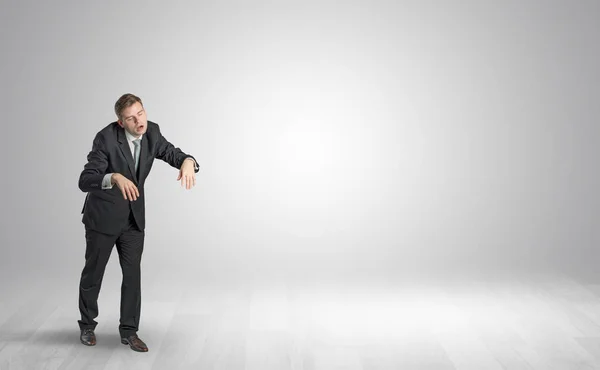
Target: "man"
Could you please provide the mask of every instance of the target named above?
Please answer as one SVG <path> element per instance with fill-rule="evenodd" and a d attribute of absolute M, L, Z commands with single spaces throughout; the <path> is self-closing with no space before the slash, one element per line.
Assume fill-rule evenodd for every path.
<path fill-rule="evenodd" d="M 79 291 L 79 308 L 82 318 L 78 321 L 81 333 L 79 338 L 83 344 L 91 346 L 96 344 L 95 328 L 98 323 L 94 320 L 98 315 L 98 297 L 105 269 L 113 247 L 116 244 L 123 276 L 121 291 L 120 318 L 119 330 L 122 343 L 139 352 L 148 352 L 148 346 L 137 336 L 141 307 L 141 282 L 140 265 L 143 248 L 145 223 L 145 207 L 144 184 L 155 158 L 159 159 L 180 170 L 177 179 L 187 190 L 195 186 L 195 174 L 200 170 L 195 158 L 175 147 L 163 137 L 158 124 L 147 120 L 146 113 L 140 98 L 132 94 L 123 94 L 114 105 L 117 121 L 109 124 L 96 134 L 92 148 L 87 157 L 88 161 L 79 177 L 79 188 L 87 194 L 82 211 L 86 242 L 85 263 L 81 276 Z"/>

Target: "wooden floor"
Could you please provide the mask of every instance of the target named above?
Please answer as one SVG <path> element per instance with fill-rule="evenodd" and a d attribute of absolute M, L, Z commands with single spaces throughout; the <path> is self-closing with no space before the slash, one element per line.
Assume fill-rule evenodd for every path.
<path fill-rule="evenodd" d="M 0 300 L 0 369 L 222 369 L 226 370 L 245 369 L 274 370 L 297 369 L 436 369 L 536 369 L 541 370 L 600 369 L 600 285 L 583 283 L 563 275 L 535 276 L 492 280 L 463 280 L 373 279 L 369 281 L 351 280 L 343 282 L 277 278 L 258 281 L 250 279 L 229 282 L 184 280 L 165 273 L 143 278 L 143 297 L 140 336 L 149 346 L 149 353 L 136 353 L 120 343 L 117 329 L 120 281 L 113 276 L 105 278 L 100 297 L 96 347 L 86 347 L 79 342 L 77 298 L 77 280 L 29 282 L 27 286 L 3 285 Z"/>

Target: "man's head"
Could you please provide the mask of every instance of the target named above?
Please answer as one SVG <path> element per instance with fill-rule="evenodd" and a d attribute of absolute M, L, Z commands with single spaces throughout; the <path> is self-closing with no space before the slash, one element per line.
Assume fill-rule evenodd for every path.
<path fill-rule="evenodd" d="M 115 112 L 118 118 L 117 123 L 132 135 L 138 137 L 146 132 L 147 128 L 147 119 L 145 110 L 139 97 L 129 93 L 121 96 L 115 104 Z"/>

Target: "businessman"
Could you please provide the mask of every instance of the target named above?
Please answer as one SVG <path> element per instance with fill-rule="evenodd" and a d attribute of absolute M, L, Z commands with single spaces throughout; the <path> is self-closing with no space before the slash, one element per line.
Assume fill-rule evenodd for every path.
<path fill-rule="evenodd" d="M 179 170 L 177 179 L 187 190 L 196 185 L 195 175 L 200 169 L 194 157 L 174 146 L 162 135 L 159 125 L 147 119 L 146 112 L 140 98 L 132 94 L 124 94 L 117 101 L 114 106 L 117 121 L 110 123 L 96 134 L 84 168 L 79 179 L 79 188 L 87 194 L 82 211 L 86 242 L 85 263 L 81 276 L 79 288 L 79 307 L 81 318 L 78 322 L 80 330 L 80 342 L 91 347 L 96 344 L 95 329 L 98 323 L 94 320 L 98 315 L 98 298 L 105 269 L 114 244 L 117 248 L 122 274 L 119 331 L 122 343 L 139 352 L 148 352 L 148 347 L 138 336 L 141 307 L 141 275 L 140 266 L 144 243 L 145 217 L 145 203 L 144 184 L 156 157 Z"/>

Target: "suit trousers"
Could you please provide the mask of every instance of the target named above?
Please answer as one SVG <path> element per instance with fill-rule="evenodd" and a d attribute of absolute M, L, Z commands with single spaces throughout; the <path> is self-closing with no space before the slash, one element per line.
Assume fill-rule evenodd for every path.
<path fill-rule="evenodd" d="M 122 274 L 119 332 L 122 338 L 135 334 L 138 330 L 141 310 L 141 259 L 143 250 L 145 233 L 137 227 L 131 212 L 128 221 L 119 234 L 115 235 L 104 234 L 86 227 L 85 234 L 86 241 L 85 264 L 81 276 L 79 288 L 79 307 L 81 318 L 78 323 L 81 330 L 88 328 L 95 329 L 98 323 L 94 320 L 98 315 L 98 298 L 106 266 L 115 244 L 117 248 Z"/>

